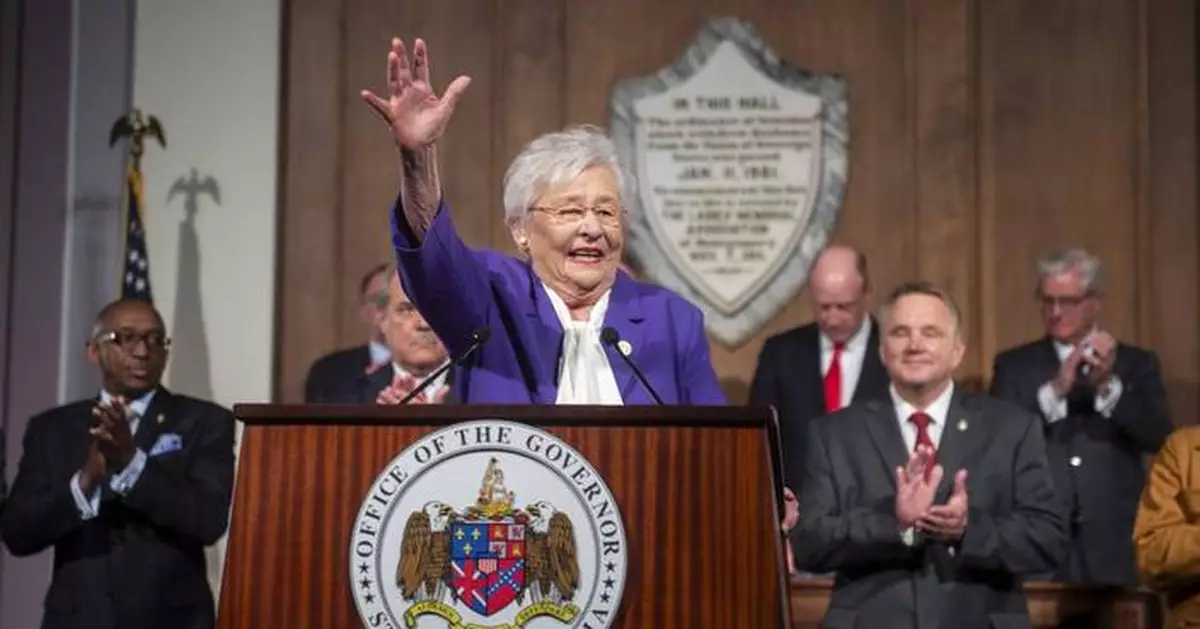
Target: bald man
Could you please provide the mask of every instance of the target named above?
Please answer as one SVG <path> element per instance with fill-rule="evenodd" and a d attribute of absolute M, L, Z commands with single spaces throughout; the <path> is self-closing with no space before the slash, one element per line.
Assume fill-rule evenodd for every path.
<path fill-rule="evenodd" d="M 819 255 L 812 268 L 809 285 L 816 322 L 772 336 L 763 345 L 750 393 L 750 404 L 775 406 L 779 416 L 786 480 L 797 483 L 804 468 L 805 437 L 811 420 L 844 407 L 852 401 L 888 398 L 889 380 L 880 360 L 878 324 L 868 314 L 870 287 L 866 258 L 851 247 L 836 245 L 828 248 Z"/>

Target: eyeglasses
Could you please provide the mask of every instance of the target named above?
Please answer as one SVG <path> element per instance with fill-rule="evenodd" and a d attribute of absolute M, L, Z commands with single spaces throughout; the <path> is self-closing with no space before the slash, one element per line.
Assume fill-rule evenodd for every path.
<path fill-rule="evenodd" d="M 584 206 L 576 205 L 569 205 L 557 207 L 535 206 L 533 210 L 545 213 L 556 223 L 562 225 L 576 225 L 582 222 L 589 210 L 595 215 L 599 223 L 607 227 L 612 227 L 620 224 L 625 212 L 624 208 L 617 204 L 606 203 L 593 206 L 589 208 Z"/>
<path fill-rule="evenodd" d="M 130 330 L 115 330 L 100 335 L 94 340 L 98 343 L 110 343 L 118 346 L 125 351 L 133 351 L 140 343 L 144 342 L 149 350 L 162 350 L 168 348 L 172 340 L 161 331 L 153 330 L 146 332 L 137 332 Z"/>
<path fill-rule="evenodd" d="M 1056 296 L 1044 295 L 1038 292 L 1035 297 L 1043 308 L 1050 310 L 1056 307 L 1064 310 L 1078 307 L 1085 301 L 1093 297 L 1092 293 L 1086 293 L 1082 295 L 1072 296 Z"/>

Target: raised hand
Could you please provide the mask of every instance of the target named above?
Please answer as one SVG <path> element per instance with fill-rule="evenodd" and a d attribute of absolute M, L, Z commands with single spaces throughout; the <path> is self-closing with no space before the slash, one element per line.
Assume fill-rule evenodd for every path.
<path fill-rule="evenodd" d="M 931 508 L 937 488 L 944 474 L 943 467 L 935 464 L 927 475 L 926 469 L 933 459 L 933 450 L 926 446 L 919 446 L 905 465 L 896 468 L 896 477 L 897 493 L 895 503 L 895 515 L 904 528 L 916 526 L 921 517 Z"/>
<path fill-rule="evenodd" d="M 925 514 L 921 516 L 917 524 L 918 530 L 927 536 L 945 541 L 957 541 L 961 539 L 967 525 L 968 506 L 969 502 L 966 484 L 967 480 L 967 470 L 961 469 L 956 474 L 954 480 L 954 486 L 950 497 L 945 505 L 931 506 Z"/>
<path fill-rule="evenodd" d="M 368 90 L 361 91 L 362 97 L 391 128 L 394 140 L 399 148 L 414 150 L 430 146 L 442 135 L 458 100 L 472 79 L 461 75 L 449 84 L 441 98 L 436 95 L 431 82 L 427 48 L 423 39 L 415 39 L 411 64 L 404 45 L 400 39 L 394 38 L 387 59 L 387 99 L 383 98 Z"/>

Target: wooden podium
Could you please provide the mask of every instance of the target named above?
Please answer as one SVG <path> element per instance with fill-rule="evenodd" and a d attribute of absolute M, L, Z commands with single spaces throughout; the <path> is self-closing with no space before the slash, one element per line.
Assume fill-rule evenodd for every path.
<path fill-rule="evenodd" d="M 351 576 L 355 520 L 385 468 L 405 449 L 441 429 L 482 419 L 507 421 L 552 435 L 578 452 L 607 484 L 622 519 L 628 551 L 623 593 L 613 616 L 606 621 L 590 621 L 585 611 L 567 624 L 541 618 L 530 627 L 711 628 L 790 628 L 789 594 L 780 529 L 782 490 L 777 425 L 771 409 L 746 407 L 332 406 L 237 405 L 233 412 L 244 425 L 217 623 L 223 629 L 271 627 L 294 629 L 364 627 L 355 596 Z M 462 627 L 520 626 L 476 621 Z M 424 626 L 447 626 L 437 618 L 422 620 Z"/>

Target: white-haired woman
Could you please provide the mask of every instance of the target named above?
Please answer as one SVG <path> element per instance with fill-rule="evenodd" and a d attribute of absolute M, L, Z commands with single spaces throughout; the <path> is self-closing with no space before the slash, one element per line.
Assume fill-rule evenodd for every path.
<path fill-rule="evenodd" d="M 416 39 L 411 57 L 397 38 L 388 54 L 386 99 L 364 90 L 363 97 L 388 124 L 400 153 L 401 193 L 392 214 L 393 242 L 404 288 L 455 357 L 465 352 L 483 327 L 490 336 L 455 374 L 455 388 L 463 402 L 561 404 L 650 404 L 658 397 L 665 404 L 725 404 L 725 399 L 712 368 L 700 310 L 664 288 L 635 281 L 619 269 L 625 242 L 627 201 L 633 197 L 634 180 L 621 168 L 611 142 L 594 128 L 578 127 L 536 138 L 516 158 L 505 176 L 503 197 L 507 223 L 524 259 L 467 248 L 456 232 L 443 197 L 436 161 L 436 144 L 470 78 L 458 77 L 439 99 L 431 87 L 425 42 Z M 618 352 L 625 353 L 647 378 L 653 393 L 643 386 Z"/>

